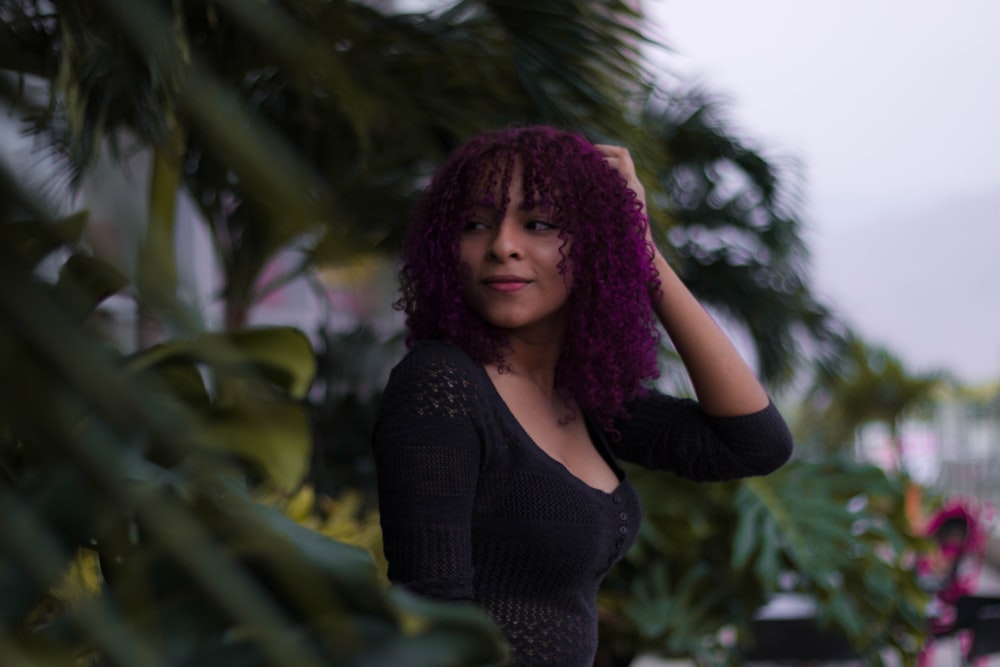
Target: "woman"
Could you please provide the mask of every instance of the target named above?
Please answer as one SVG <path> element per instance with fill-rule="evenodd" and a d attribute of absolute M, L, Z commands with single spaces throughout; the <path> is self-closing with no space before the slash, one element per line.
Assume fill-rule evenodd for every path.
<path fill-rule="evenodd" d="M 592 144 L 572 133 L 543 126 L 484 133 L 459 149 L 435 176 L 414 213 L 400 273 L 411 351 L 394 370 L 385 392 L 373 437 L 385 550 L 391 579 L 420 594 L 444 600 L 470 600 L 485 609 L 505 633 L 515 665 L 592 666 L 597 644 L 596 590 L 604 575 L 631 545 L 640 523 L 640 502 L 619 465 L 621 459 L 698 480 L 721 480 L 768 473 L 787 461 L 793 444 L 784 421 L 732 344 L 676 276 L 652 242 L 644 212 L 644 194 L 627 149 Z M 699 401 L 671 397 L 646 389 L 642 383 L 657 376 L 658 321 L 668 333 L 690 376 Z"/>

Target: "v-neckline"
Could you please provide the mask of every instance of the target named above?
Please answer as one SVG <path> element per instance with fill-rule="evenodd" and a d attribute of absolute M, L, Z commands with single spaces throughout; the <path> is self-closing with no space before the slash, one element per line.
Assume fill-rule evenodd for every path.
<path fill-rule="evenodd" d="M 484 366 L 477 364 L 482 373 L 482 379 L 502 407 L 503 416 L 517 432 L 518 436 L 528 443 L 530 449 L 536 452 L 549 466 L 555 466 L 558 471 L 570 477 L 574 482 L 591 491 L 602 495 L 608 499 L 617 496 L 625 481 L 625 476 L 624 472 L 612 457 L 603 433 L 582 411 L 580 413 L 592 445 L 602 459 L 608 466 L 617 480 L 617 485 L 609 491 L 593 486 L 577 475 L 562 462 L 551 455 L 535 441 L 522 425 L 508 405 L 493 382 Z"/>

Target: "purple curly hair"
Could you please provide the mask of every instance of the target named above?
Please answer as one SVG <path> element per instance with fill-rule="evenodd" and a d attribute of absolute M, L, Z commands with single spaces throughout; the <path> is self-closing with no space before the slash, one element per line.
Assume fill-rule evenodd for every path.
<path fill-rule="evenodd" d="M 626 401 L 644 392 L 643 381 L 658 376 L 657 355 L 659 336 L 649 298 L 650 285 L 658 290 L 658 280 L 645 239 L 646 220 L 641 205 L 622 177 L 585 138 L 573 133 L 541 125 L 488 132 L 477 136 L 458 149 L 438 171 L 414 210 L 399 272 L 402 296 L 396 306 L 407 314 L 408 344 L 429 339 L 453 342 L 481 363 L 503 363 L 508 346 L 504 332 L 487 324 L 467 306 L 462 293 L 462 268 L 459 264 L 459 237 L 474 205 L 492 201 L 495 192 L 507 193 L 515 162 L 522 165 L 525 205 L 540 205 L 573 241 L 560 269 L 568 262 L 573 274 L 563 352 L 556 371 L 556 384 L 569 390 L 581 409 L 611 431 L 614 419 L 623 415 Z"/>

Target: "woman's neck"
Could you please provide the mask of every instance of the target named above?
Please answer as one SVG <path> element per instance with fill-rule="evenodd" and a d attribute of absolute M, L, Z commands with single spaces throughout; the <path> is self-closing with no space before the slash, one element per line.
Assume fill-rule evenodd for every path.
<path fill-rule="evenodd" d="M 491 365 L 490 371 L 510 375 L 530 382 L 546 396 L 555 397 L 557 390 L 555 376 L 562 349 L 561 341 L 547 340 L 543 341 L 531 340 L 509 336 L 509 350 L 505 358 L 505 367 L 502 372 L 495 365 Z"/>

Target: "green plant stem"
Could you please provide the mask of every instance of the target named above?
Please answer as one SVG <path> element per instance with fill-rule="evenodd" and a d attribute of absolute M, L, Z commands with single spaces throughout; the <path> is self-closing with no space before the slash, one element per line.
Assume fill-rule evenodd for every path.
<path fill-rule="evenodd" d="M 181 158 L 184 142 L 181 130 L 174 126 L 173 140 L 168 144 L 154 147 L 149 186 L 148 221 L 145 237 L 139 250 L 137 276 L 137 285 L 140 292 L 138 338 L 138 347 L 143 350 L 157 341 L 151 339 L 154 328 L 154 318 L 169 307 L 177 293 L 177 274 L 175 240 L 175 223 L 177 195 L 181 184 Z"/>

